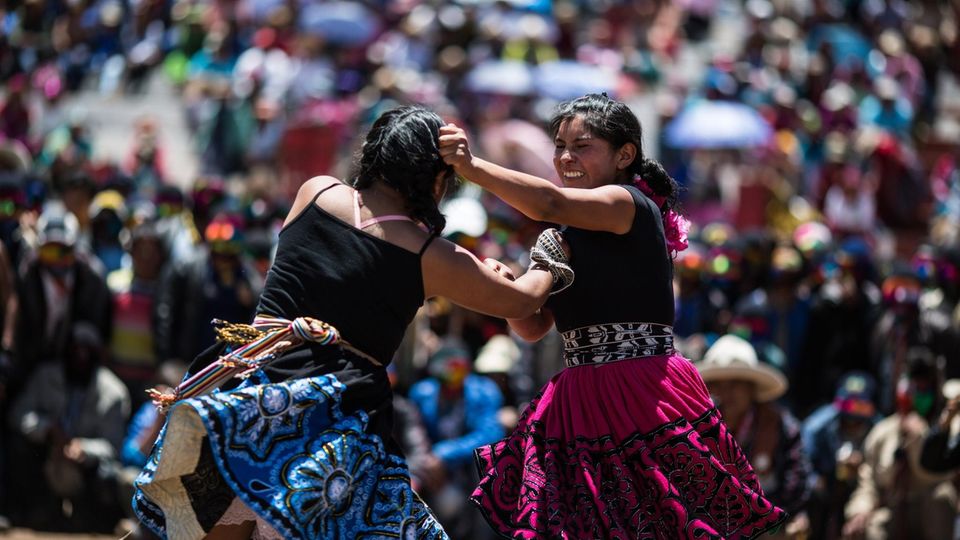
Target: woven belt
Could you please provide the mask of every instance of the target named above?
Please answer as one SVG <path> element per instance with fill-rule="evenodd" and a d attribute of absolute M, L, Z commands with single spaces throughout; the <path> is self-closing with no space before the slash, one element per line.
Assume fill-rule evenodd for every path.
<path fill-rule="evenodd" d="M 335 328 L 324 322 L 307 317 L 301 317 L 291 320 L 259 314 L 252 325 L 235 324 L 214 320 L 219 341 L 223 341 L 234 347 L 207 366 L 182 382 L 173 391 L 163 392 L 156 389 L 148 390 L 148 394 L 160 410 L 164 410 L 178 401 L 201 395 L 217 387 L 231 377 L 245 378 L 287 351 L 306 343 L 316 343 L 322 345 L 334 344 L 364 357 L 379 366 L 378 362 L 347 344 Z"/>
<path fill-rule="evenodd" d="M 567 331 L 561 334 L 564 344 L 564 361 L 567 367 L 610 362 L 634 358 L 657 356 L 672 354 L 674 350 L 672 326 L 650 323 L 626 322 L 628 323 L 614 323 L 586 326 Z"/>

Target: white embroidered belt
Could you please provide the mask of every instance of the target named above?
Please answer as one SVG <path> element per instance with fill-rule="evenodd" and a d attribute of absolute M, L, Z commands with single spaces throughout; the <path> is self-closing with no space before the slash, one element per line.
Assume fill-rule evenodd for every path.
<path fill-rule="evenodd" d="M 567 367 L 610 362 L 634 358 L 666 355 L 674 352 L 672 326 L 653 323 L 626 322 L 593 325 L 581 327 L 561 333 L 564 344 L 564 360 Z"/>

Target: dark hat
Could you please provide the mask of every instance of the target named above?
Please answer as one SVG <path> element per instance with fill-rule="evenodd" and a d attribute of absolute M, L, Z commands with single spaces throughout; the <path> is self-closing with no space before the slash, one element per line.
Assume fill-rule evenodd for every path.
<path fill-rule="evenodd" d="M 866 372 L 854 371 L 843 376 L 838 384 L 833 404 L 840 414 L 861 418 L 872 418 L 876 412 L 876 407 L 874 403 L 874 395 L 876 387 L 876 383 L 873 377 Z"/>

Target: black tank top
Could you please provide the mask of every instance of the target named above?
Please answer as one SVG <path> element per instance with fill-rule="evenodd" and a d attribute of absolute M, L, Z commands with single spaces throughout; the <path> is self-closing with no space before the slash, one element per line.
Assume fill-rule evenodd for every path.
<path fill-rule="evenodd" d="M 608 232 L 590 231 L 569 227 L 563 232 L 572 252 L 571 265 L 575 272 L 575 281 L 569 288 L 551 297 L 546 305 L 553 312 L 557 329 L 561 332 L 589 325 L 624 322 L 646 322 L 672 326 L 674 317 L 674 301 L 672 283 L 672 261 L 667 251 L 661 214 L 655 204 L 636 187 L 624 185 L 634 199 L 636 210 L 631 230 L 621 235 Z"/>
<path fill-rule="evenodd" d="M 335 326 L 348 343 L 386 365 L 402 341 L 406 329 L 424 300 L 421 264 L 421 255 L 434 237 L 427 241 L 419 253 L 412 252 L 354 227 L 317 206 L 313 201 L 281 231 L 275 260 L 268 274 L 258 308 L 259 313 L 291 319 L 300 316 L 310 316 Z"/>

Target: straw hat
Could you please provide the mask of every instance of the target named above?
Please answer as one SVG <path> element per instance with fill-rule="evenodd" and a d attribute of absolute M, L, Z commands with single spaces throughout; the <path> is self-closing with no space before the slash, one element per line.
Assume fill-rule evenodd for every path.
<path fill-rule="evenodd" d="M 954 399 L 960 397 L 960 379 L 949 379 L 945 381 L 942 387 L 942 394 L 945 399 L 949 400 Z"/>
<path fill-rule="evenodd" d="M 477 373 L 505 373 L 510 371 L 519 359 L 521 355 L 520 349 L 511 337 L 502 334 L 491 337 L 485 345 L 479 351 L 475 362 L 474 369 Z"/>
<path fill-rule="evenodd" d="M 707 350 L 702 361 L 696 365 L 704 381 L 743 380 L 754 383 L 756 388 L 755 400 L 759 402 L 767 402 L 778 398 L 786 392 L 788 385 L 786 378 L 779 370 L 763 364 L 759 361 L 754 347 L 747 341 L 737 336 L 728 334 L 721 337 Z"/>

